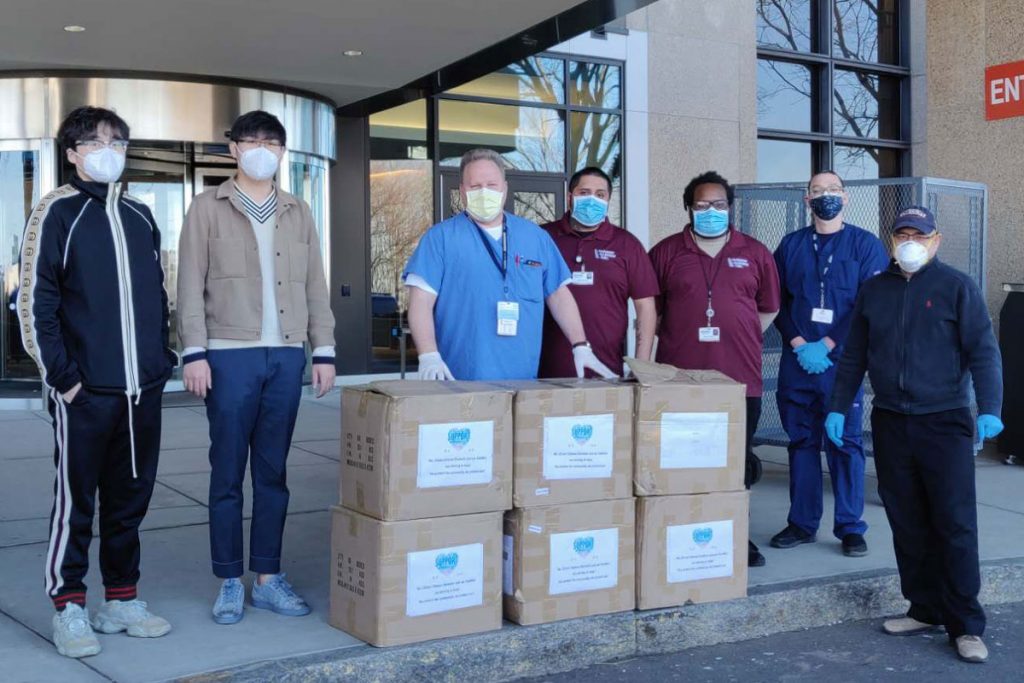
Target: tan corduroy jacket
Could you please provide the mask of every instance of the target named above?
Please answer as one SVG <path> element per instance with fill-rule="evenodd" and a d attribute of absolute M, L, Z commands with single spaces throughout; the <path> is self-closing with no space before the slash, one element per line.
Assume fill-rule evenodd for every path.
<path fill-rule="evenodd" d="M 233 178 L 195 197 L 186 216 L 180 239 L 177 285 L 177 310 L 178 334 L 183 347 L 207 347 L 208 339 L 259 340 L 262 328 L 262 287 L 258 245 L 248 217 L 238 198 L 235 183 Z M 319 245 L 319 240 L 310 209 L 304 202 L 279 188 L 274 245 L 277 306 L 283 340 L 287 343 L 309 341 L 314 348 L 334 345 L 334 323 Z"/>

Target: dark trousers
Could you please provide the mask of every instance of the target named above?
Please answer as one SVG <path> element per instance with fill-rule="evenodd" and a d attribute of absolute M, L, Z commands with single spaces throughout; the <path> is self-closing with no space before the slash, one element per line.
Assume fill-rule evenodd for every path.
<path fill-rule="evenodd" d="M 790 440 L 788 448 L 790 471 L 790 509 L 787 522 L 810 534 L 817 533 L 823 513 L 823 489 L 821 453 L 824 448 L 834 496 L 833 534 L 840 539 L 849 534 L 864 534 L 868 527 L 863 520 L 865 467 L 866 461 L 862 443 L 862 391 L 858 393 L 846 417 L 842 448 L 824 436 L 824 424 L 827 413 L 826 407 L 832 388 L 831 376 L 828 380 L 812 385 L 788 387 L 776 393 L 782 424 Z"/>
<path fill-rule="evenodd" d="M 162 385 L 143 392 L 137 405 L 123 394 L 96 393 L 82 388 L 70 405 L 53 389 L 48 396 L 48 408 L 54 424 L 56 473 L 45 572 L 45 589 L 59 610 L 71 602 L 85 605 L 86 586 L 84 582 L 88 569 L 97 491 L 99 496 L 100 567 L 107 600 L 136 598 L 136 585 L 140 576 L 140 546 L 138 528 L 148 509 L 156 477 L 160 445 Z M 137 476 L 133 476 L 132 446 L 134 439 L 134 465 Z"/>
<path fill-rule="evenodd" d="M 209 498 L 211 558 L 214 575 L 221 578 L 237 578 L 243 574 L 243 484 L 247 463 L 250 468 L 253 492 L 249 550 L 249 570 L 270 575 L 279 572 L 283 533 L 289 499 L 286 477 L 286 464 L 300 401 L 305 355 L 299 348 L 254 348 L 233 350 L 213 350 L 206 353 L 212 374 L 212 388 L 206 400 L 211 442 L 210 454 L 211 474 Z"/>
<path fill-rule="evenodd" d="M 762 410 L 762 397 L 746 397 L 746 440 L 745 444 L 746 464 L 744 483 L 747 489 L 761 479 L 761 468 L 759 459 L 754 455 L 752 440 L 757 430 Z"/>
<path fill-rule="evenodd" d="M 974 462 L 972 444 L 974 427 L 970 410 L 965 408 L 924 415 L 905 415 L 876 408 L 872 412 L 874 451 L 880 493 L 892 530 L 903 595 L 911 604 L 907 615 L 922 622 L 945 625 L 950 640 L 962 635 L 982 635 L 985 627 L 985 614 L 977 599 L 980 587 Z"/>

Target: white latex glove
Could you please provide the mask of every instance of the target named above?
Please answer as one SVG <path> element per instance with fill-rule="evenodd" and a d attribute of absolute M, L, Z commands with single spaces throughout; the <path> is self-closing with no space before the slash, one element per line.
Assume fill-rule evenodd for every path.
<path fill-rule="evenodd" d="M 604 378 L 613 378 L 618 376 L 613 372 L 597 358 L 589 346 L 578 346 L 573 348 L 573 358 L 578 378 L 584 378 L 586 368 L 592 370 Z"/>
<path fill-rule="evenodd" d="M 431 352 L 418 355 L 419 363 L 419 370 L 418 375 L 420 380 L 453 380 L 455 379 L 447 366 L 442 359 L 439 352 Z"/>

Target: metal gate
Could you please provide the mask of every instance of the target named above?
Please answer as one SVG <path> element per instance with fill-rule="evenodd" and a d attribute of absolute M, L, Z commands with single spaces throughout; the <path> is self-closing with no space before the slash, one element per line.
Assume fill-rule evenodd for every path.
<path fill-rule="evenodd" d="M 899 211 L 911 205 L 925 205 L 932 211 L 943 238 L 940 256 L 945 262 L 969 274 L 984 292 L 986 264 L 985 260 L 988 190 L 983 184 L 933 178 L 922 177 L 848 181 L 843 184 L 850 198 L 844 213 L 845 221 L 877 234 L 888 246 L 892 223 Z M 784 236 L 810 224 L 810 213 L 804 202 L 806 185 L 783 183 L 736 185 L 735 220 L 740 231 L 753 236 L 774 252 Z M 786 446 L 788 441 L 780 420 L 775 396 L 783 341 L 774 325 L 765 335 L 763 366 L 764 386 L 762 419 L 754 442 Z M 870 411 L 873 394 L 870 385 L 866 380 L 864 402 L 864 450 L 871 452 Z"/>

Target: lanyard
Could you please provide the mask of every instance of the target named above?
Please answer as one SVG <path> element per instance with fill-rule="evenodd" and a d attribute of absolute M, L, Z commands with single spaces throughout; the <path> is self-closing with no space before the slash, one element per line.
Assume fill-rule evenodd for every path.
<path fill-rule="evenodd" d="M 832 251 L 828 256 L 823 269 L 820 262 L 818 238 L 817 232 L 812 233 L 812 242 L 815 253 L 816 267 L 816 271 L 819 277 L 820 302 L 819 307 L 824 309 L 825 305 L 825 282 L 833 261 L 835 246 Z M 834 234 L 830 241 L 835 241 L 840 235 Z M 820 252 L 824 253 L 824 247 L 823 245 Z"/>
<path fill-rule="evenodd" d="M 724 259 L 720 260 L 717 258 L 722 255 L 721 250 L 718 255 L 712 259 L 712 271 L 710 275 L 705 267 L 703 258 L 704 254 L 700 251 L 697 256 L 700 259 L 701 271 L 703 275 L 707 289 L 707 308 L 705 312 L 707 317 L 707 327 L 711 327 L 711 320 L 716 315 L 712 304 L 712 294 L 713 286 L 721 269 L 721 264 Z M 726 246 L 723 245 L 723 252 Z"/>
<path fill-rule="evenodd" d="M 503 219 L 501 240 L 502 246 L 502 257 L 500 262 L 489 242 L 492 239 L 488 236 L 484 235 L 484 231 L 474 223 L 473 228 L 477 233 L 483 245 L 485 250 L 498 270 L 502 277 L 504 286 L 504 292 L 507 296 L 509 290 L 507 277 L 508 267 L 508 248 L 507 225 Z"/>

